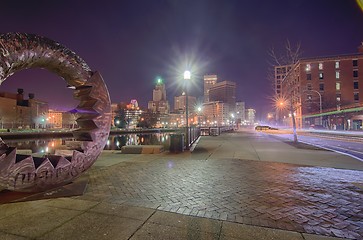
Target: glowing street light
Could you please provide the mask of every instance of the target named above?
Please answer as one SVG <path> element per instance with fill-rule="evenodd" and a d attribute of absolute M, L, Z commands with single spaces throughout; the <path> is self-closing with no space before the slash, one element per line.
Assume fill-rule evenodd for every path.
<path fill-rule="evenodd" d="M 191 78 L 191 72 L 187 70 L 185 71 L 184 72 L 184 80 L 190 80 Z"/>
<path fill-rule="evenodd" d="M 197 107 L 198 117 L 198 122 L 200 128 L 201 126 L 201 121 L 200 117 L 202 112 L 202 107 L 200 106 Z"/>
<path fill-rule="evenodd" d="M 191 72 L 187 70 L 185 71 L 184 72 L 184 80 L 186 80 L 185 83 L 185 99 L 186 110 L 185 108 L 186 116 L 186 142 L 187 142 L 186 146 L 186 150 L 189 150 L 189 135 L 188 118 L 188 82 L 190 81 L 186 81 L 191 79 Z"/>

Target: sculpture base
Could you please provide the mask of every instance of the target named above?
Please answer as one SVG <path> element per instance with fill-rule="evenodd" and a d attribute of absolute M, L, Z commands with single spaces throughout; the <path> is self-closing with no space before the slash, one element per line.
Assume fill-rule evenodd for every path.
<path fill-rule="evenodd" d="M 85 174 L 80 177 L 73 181 L 73 182 L 63 186 L 52 189 L 42 192 L 36 193 L 14 192 L 15 191 L 4 190 L 0 191 L 0 204 L 12 203 L 19 202 L 31 201 L 47 199 L 76 196 L 83 195 L 86 189 L 88 182 L 88 176 L 89 175 Z"/>

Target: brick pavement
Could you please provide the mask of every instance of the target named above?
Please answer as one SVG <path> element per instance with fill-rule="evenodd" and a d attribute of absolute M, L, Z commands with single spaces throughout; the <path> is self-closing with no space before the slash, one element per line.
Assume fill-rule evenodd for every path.
<path fill-rule="evenodd" d="M 161 154 L 150 156 L 144 156 L 107 167 L 95 167 L 90 170 L 90 181 L 86 193 L 79 199 L 100 201 L 112 203 L 123 203 L 136 206 L 153 208 L 164 211 L 252 225 L 307 233 L 356 239 L 363 239 L 363 190 L 357 186 L 363 182 L 363 172 L 359 171 L 307 166 L 282 163 L 257 161 L 259 157 L 253 157 L 253 146 L 256 141 L 269 141 L 266 136 L 249 135 L 239 133 L 216 137 L 204 137 L 201 146 L 196 148 L 195 153 L 171 154 Z M 237 158 L 241 154 L 231 153 L 233 145 L 238 148 L 237 141 L 249 144 L 249 153 L 255 160 Z"/>

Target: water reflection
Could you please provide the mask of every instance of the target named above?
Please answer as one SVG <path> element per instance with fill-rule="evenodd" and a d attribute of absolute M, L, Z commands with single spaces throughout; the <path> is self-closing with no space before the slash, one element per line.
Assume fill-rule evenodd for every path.
<path fill-rule="evenodd" d="M 41 153 L 48 154 L 46 153 L 54 154 L 56 149 L 68 149 L 66 148 L 74 149 L 78 142 L 73 138 L 44 138 L 40 139 L 26 139 L 8 140 L 4 140 L 9 146 L 14 147 L 18 149 L 27 149 L 32 151 L 32 153 Z M 169 137 L 170 133 L 160 133 L 144 134 L 134 134 L 112 135 L 109 138 L 104 149 L 107 150 L 120 150 L 122 146 L 129 145 L 163 145 L 165 149 L 169 148 L 170 142 Z"/>
<path fill-rule="evenodd" d="M 170 143 L 169 142 L 169 133 L 155 133 L 153 134 L 134 134 L 114 135 L 110 136 L 105 147 L 106 150 L 117 150 L 121 149 L 122 146 L 129 145 L 162 145 L 165 147 L 163 148 L 168 148 Z"/>

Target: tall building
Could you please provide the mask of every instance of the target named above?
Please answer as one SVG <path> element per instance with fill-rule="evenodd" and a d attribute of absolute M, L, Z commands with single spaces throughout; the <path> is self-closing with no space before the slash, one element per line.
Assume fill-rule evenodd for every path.
<path fill-rule="evenodd" d="M 203 105 L 203 119 L 205 119 L 206 123 L 206 125 L 215 126 L 219 126 L 226 125 L 227 123 L 227 119 L 228 121 L 230 116 L 229 114 L 230 112 L 229 105 L 224 103 L 225 102 L 217 101 L 213 101 L 215 102 L 211 102 L 205 103 Z"/>
<path fill-rule="evenodd" d="M 142 114 L 143 112 L 139 107 L 138 103 L 136 99 L 132 99 L 129 104 L 123 103 L 124 102 L 117 104 L 111 104 L 112 112 L 113 126 L 115 126 L 121 128 L 135 128 L 139 122 Z"/>
<path fill-rule="evenodd" d="M 312 125 L 321 125 L 326 128 L 333 129 L 342 129 L 362 130 L 363 110 L 363 42 L 358 48 L 358 52 L 353 54 L 346 54 L 331 56 L 314 57 L 301 59 L 291 67 L 291 69 L 281 81 L 281 96 L 287 98 L 289 105 L 293 105 L 297 122 L 297 127 L 308 127 Z M 284 117 L 289 121 L 288 113 L 284 113 Z M 278 85 L 276 75 L 276 86 Z"/>
<path fill-rule="evenodd" d="M 235 82 L 227 81 L 221 81 L 223 82 L 218 82 L 211 86 L 209 90 L 209 101 L 220 101 L 228 105 L 231 112 L 234 112 L 235 110 L 236 99 L 235 94 L 236 88 L 236 84 Z"/>
<path fill-rule="evenodd" d="M 243 102 L 239 101 L 241 102 L 236 102 L 236 119 L 237 123 L 242 123 L 246 120 L 245 111 L 246 111 L 245 108 L 245 102 Z"/>
<path fill-rule="evenodd" d="M 162 79 L 159 78 L 155 87 L 153 90 L 153 100 L 148 102 L 148 109 L 153 112 L 156 113 L 164 114 L 168 114 L 170 109 L 169 103 L 166 98 L 166 90 L 165 85 L 162 80 Z"/>
<path fill-rule="evenodd" d="M 174 99 L 174 111 L 177 112 L 185 112 L 186 104 L 186 97 L 184 91 L 183 94 L 180 96 L 175 96 Z M 188 109 L 189 113 L 191 113 L 195 112 L 196 100 L 197 102 L 196 97 L 188 95 Z"/>
<path fill-rule="evenodd" d="M 204 101 L 205 103 L 210 101 L 209 98 L 209 90 L 213 85 L 217 83 L 217 75 L 204 75 Z"/>
<path fill-rule="evenodd" d="M 247 124 L 252 125 L 254 124 L 256 120 L 255 121 L 256 115 L 256 111 L 254 109 L 250 108 L 246 110 L 246 120 Z"/>

